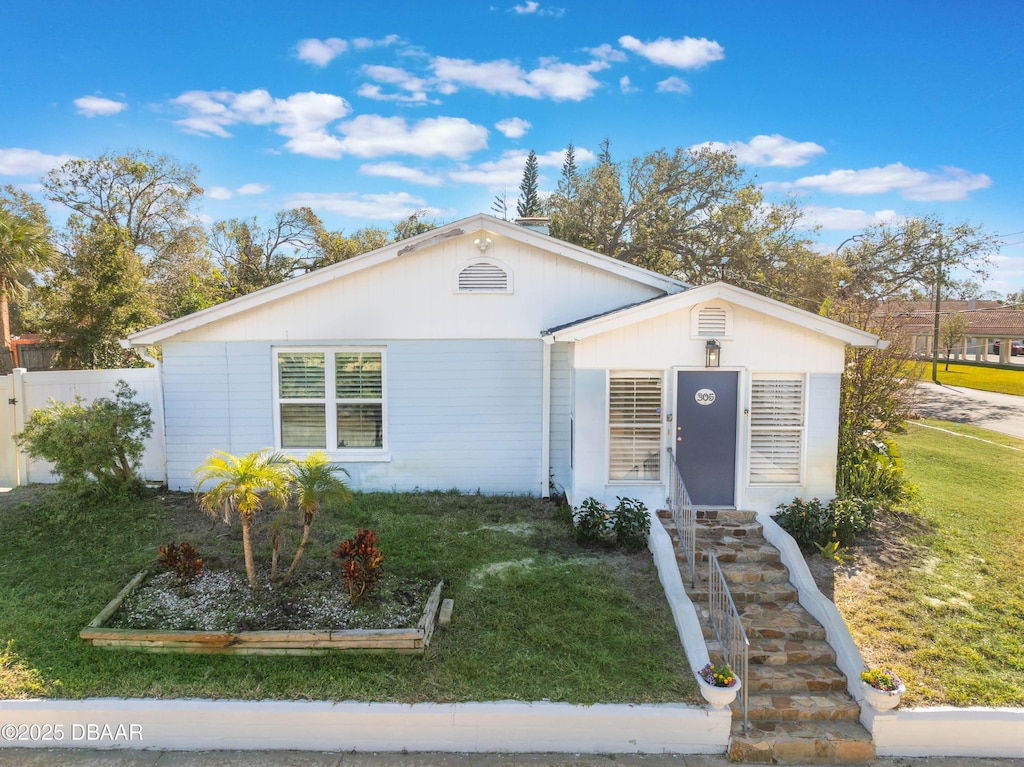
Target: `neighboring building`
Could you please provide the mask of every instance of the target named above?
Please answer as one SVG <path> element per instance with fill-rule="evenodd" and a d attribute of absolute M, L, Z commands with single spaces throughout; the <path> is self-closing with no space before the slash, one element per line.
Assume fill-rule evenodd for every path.
<path fill-rule="evenodd" d="M 696 504 L 768 509 L 797 495 L 830 497 L 834 492 L 840 378 L 846 345 L 877 346 L 878 337 L 720 282 L 696 288 L 490 216 L 477 215 L 130 336 L 132 347 L 162 346 L 168 484 L 173 489 L 193 489 L 193 470 L 215 448 L 238 454 L 270 446 L 298 455 L 320 447 L 350 470 L 354 487 L 368 490 L 457 489 L 468 492 L 549 494 L 552 483 L 577 504 L 589 495 L 614 504 L 616 496 L 637 497 L 653 508 L 663 506 L 672 469 L 670 448 Z"/>
<path fill-rule="evenodd" d="M 945 300 L 940 302 L 940 317 L 959 312 L 967 319 L 967 329 L 964 337 L 950 358 L 971 359 L 978 361 L 989 361 L 989 355 L 998 355 L 998 361 L 1003 364 L 1011 364 L 1013 356 L 1024 356 L 1020 343 L 1024 336 L 1024 309 L 1004 305 L 998 301 L 974 299 L 970 300 Z M 931 357 L 933 348 L 935 308 L 933 301 L 889 301 L 877 313 L 886 316 L 912 338 L 914 353 Z M 946 349 L 939 348 L 940 355 L 945 355 Z"/>

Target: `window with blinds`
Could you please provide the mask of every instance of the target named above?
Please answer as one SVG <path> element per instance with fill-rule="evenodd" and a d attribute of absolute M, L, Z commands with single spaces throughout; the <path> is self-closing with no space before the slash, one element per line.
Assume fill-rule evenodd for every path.
<path fill-rule="evenodd" d="M 384 447 L 383 350 L 377 349 L 347 349 L 343 350 L 278 350 L 276 354 L 278 430 L 281 448 L 342 450 L 349 449 L 379 449 Z"/>
<path fill-rule="evenodd" d="M 750 417 L 750 484 L 800 484 L 802 475 L 802 461 L 805 426 L 804 379 L 795 377 L 783 379 L 754 378 L 752 382 Z"/>
<path fill-rule="evenodd" d="M 660 374 L 628 374 L 612 373 L 609 386 L 609 479 L 613 481 L 661 481 L 662 422 L 662 378 Z"/>

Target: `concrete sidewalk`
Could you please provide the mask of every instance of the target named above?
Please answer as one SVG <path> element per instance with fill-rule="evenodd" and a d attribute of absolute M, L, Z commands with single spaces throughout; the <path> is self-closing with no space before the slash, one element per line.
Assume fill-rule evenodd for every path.
<path fill-rule="evenodd" d="M 216 751 L 212 752 L 79 750 L 75 749 L 0 749 L 0 765 L 15 767 L 726 767 L 730 764 L 724 756 L 694 755 L 621 755 L 415 753 L 322 753 L 287 751 Z M 919 758 L 892 757 L 875 759 L 871 764 L 880 767 L 1024 767 L 1024 758 L 998 759 L 967 757 Z"/>

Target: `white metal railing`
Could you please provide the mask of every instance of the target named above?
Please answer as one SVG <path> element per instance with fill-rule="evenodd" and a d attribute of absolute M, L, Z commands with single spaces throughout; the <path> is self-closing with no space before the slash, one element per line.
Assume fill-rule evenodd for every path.
<path fill-rule="evenodd" d="M 739 697 L 744 724 L 744 732 L 748 727 L 748 687 L 749 642 L 716 555 L 710 548 L 708 553 L 709 571 L 708 583 L 709 617 L 714 633 L 724 660 L 739 678 L 742 684 Z"/>
<path fill-rule="evenodd" d="M 679 539 L 679 544 L 682 549 L 688 563 L 691 589 L 696 585 L 696 515 L 690 498 L 676 463 L 672 449 L 668 448 L 670 482 L 668 504 Z"/>

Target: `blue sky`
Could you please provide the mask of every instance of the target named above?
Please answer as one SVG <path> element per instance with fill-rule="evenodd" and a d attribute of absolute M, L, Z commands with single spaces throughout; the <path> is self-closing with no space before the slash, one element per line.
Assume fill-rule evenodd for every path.
<path fill-rule="evenodd" d="M 65 159 L 142 147 L 197 165 L 206 194 L 201 213 L 206 220 L 270 215 L 286 206 L 311 205 L 331 228 L 350 232 L 369 223 L 384 226 L 419 209 L 443 221 L 489 210 L 497 192 L 515 198 L 526 153 L 533 148 L 541 158 L 541 190 L 554 188 L 566 143 L 572 141 L 582 162 L 592 157 L 607 136 L 615 159 L 710 142 L 730 147 L 771 196 L 796 195 L 808 211 L 807 222 L 821 224 L 820 247 L 829 248 L 873 220 L 932 213 L 953 224 L 969 220 L 1006 240 L 986 287 L 1002 292 L 1024 289 L 1024 4 L 1016 0 L 805 2 L 525 0 L 502 2 L 229 2 L 181 0 L 171 3 L 56 1 L 8 4 L 0 37 L 0 182 L 38 191 L 39 176 Z"/>

